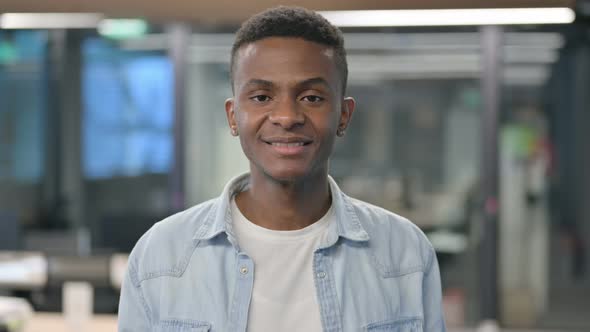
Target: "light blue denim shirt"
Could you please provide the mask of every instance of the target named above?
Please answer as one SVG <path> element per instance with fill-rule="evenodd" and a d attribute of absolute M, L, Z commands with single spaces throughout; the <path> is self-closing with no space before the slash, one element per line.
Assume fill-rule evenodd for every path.
<path fill-rule="evenodd" d="M 174 215 L 154 225 L 138 242 L 130 255 L 127 274 L 122 285 L 118 325 L 119 331 L 218 331 L 231 332 L 246 331 L 249 306 L 253 287 L 253 276 L 256 271 L 252 259 L 240 248 L 232 230 L 231 199 L 235 194 L 246 189 L 249 183 L 249 174 L 244 174 L 229 182 L 221 196 Z M 314 280 L 323 328 L 325 332 L 348 331 L 444 332 L 445 328 L 441 305 L 441 287 L 439 269 L 434 250 L 424 234 L 411 222 L 388 211 L 346 196 L 330 177 L 332 201 L 336 219 L 329 227 L 328 239 L 314 253 L 313 262 Z"/>

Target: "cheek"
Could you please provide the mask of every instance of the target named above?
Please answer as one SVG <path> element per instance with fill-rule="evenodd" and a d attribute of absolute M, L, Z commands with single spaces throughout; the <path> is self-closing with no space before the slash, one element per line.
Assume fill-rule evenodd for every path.
<path fill-rule="evenodd" d="M 245 128 L 246 128 L 246 124 L 248 123 L 249 117 L 248 112 L 240 110 L 238 111 L 236 111 L 236 120 L 238 127 Z"/>
<path fill-rule="evenodd" d="M 239 129 L 246 132 L 250 135 L 255 135 L 260 129 L 264 124 L 268 116 L 268 112 L 267 111 L 255 108 L 250 109 L 244 108 L 240 108 L 235 114 L 235 118 Z"/>
<path fill-rule="evenodd" d="M 251 159 L 255 150 L 255 145 L 257 142 L 257 134 L 261 119 L 258 119 L 247 111 L 242 110 L 237 112 L 236 113 L 236 120 L 238 128 L 240 144 L 244 153 L 248 159 Z"/>
<path fill-rule="evenodd" d="M 239 136 L 240 143 L 243 153 L 246 157 L 248 160 L 252 161 L 254 157 L 253 149 L 253 142 L 252 142 L 247 139 L 242 135 Z"/>
<path fill-rule="evenodd" d="M 327 121 L 321 125 L 316 123 L 316 132 L 320 138 L 321 150 L 321 154 L 330 154 L 333 148 L 335 141 L 336 137 L 337 123 L 334 121 Z"/>
<path fill-rule="evenodd" d="M 339 123 L 338 117 L 331 112 L 330 116 L 326 116 L 321 118 L 315 119 L 312 121 L 315 125 L 316 131 L 326 138 L 326 137 L 335 136 Z"/>

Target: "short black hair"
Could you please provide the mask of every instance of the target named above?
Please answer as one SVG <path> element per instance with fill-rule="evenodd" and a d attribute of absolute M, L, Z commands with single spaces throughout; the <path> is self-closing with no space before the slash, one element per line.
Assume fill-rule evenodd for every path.
<path fill-rule="evenodd" d="M 342 93 L 344 94 L 346 89 L 348 73 L 348 69 L 342 33 L 339 29 L 318 13 L 301 7 L 279 6 L 278 7 L 270 8 L 251 17 L 242 24 L 241 28 L 237 31 L 236 38 L 232 47 L 230 65 L 230 79 L 233 92 L 234 76 L 234 68 L 238 51 L 242 46 L 270 37 L 286 37 L 299 38 L 331 47 L 335 52 L 334 60 L 342 81 Z"/>

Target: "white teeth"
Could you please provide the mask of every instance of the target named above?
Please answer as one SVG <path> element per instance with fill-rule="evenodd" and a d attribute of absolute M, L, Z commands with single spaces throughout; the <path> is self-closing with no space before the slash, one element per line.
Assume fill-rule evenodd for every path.
<path fill-rule="evenodd" d="M 303 142 L 289 143 L 282 143 L 275 142 L 271 143 L 273 146 L 282 147 L 292 147 L 303 146 L 304 144 Z"/>

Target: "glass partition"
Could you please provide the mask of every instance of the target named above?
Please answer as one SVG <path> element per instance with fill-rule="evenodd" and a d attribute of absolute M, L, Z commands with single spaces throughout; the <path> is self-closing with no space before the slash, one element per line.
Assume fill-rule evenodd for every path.
<path fill-rule="evenodd" d="M 22 248 L 22 228 L 34 223 L 35 209 L 41 206 L 42 186 L 45 174 L 45 141 L 47 133 L 46 126 L 47 93 L 46 56 L 48 37 L 45 31 L 0 31 L 0 249 Z"/>

